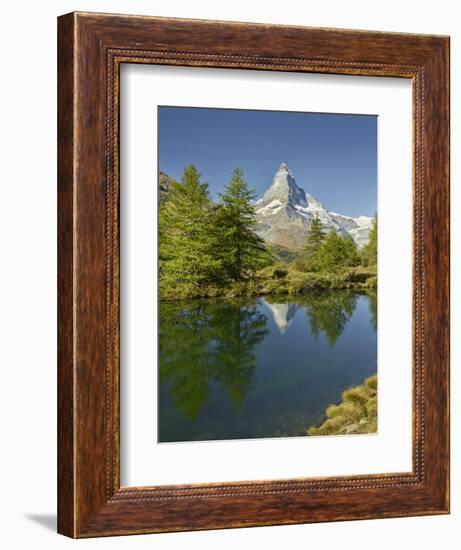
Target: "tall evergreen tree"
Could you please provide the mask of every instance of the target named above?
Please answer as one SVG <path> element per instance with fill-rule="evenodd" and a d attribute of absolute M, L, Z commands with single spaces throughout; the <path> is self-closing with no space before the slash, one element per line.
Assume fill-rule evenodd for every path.
<path fill-rule="evenodd" d="M 325 237 L 321 220 L 317 214 L 315 214 L 312 220 L 303 253 L 303 258 L 305 266 L 310 270 L 314 270 L 318 268 L 318 254 Z"/>
<path fill-rule="evenodd" d="M 268 255 L 263 241 L 255 232 L 256 221 L 254 209 L 251 202 L 256 196 L 254 192 L 250 190 L 247 183 L 244 179 L 242 169 L 236 168 L 233 173 L 231 180 L 221 195 L 221 205 L 216 209 L 215 223 L 220 236 L 219 241 L 219 248 L 225 273 L 230 280 L 238 282 L 249 279 L 256 271 L 267 263 Z"/>
<path fill-rule="evenodd" d="M 357 251 L 357 246 L 352 237 L 339 235 L 333 228 L 327 235 L 318 252 L 318 264 L 320 269 L 327 271 L 337 271 L 345 267 L 354 266 L 359 263 L 359 259 Z"/>
<path fill-rule="evenodd" d="M 159 252 L 160 266 L 159 272 L 161 289 L 179 284 L 187 284 L 197 287 L 213 279 L 220 267 L 220 261 L 215 255 L 216 244 L 212 221 L 212 207 L 207 184 L 200 181 L 200 174 L 195 165 L 191 164 L 185 168 L 180 183 L 173 181 L 168 195 L 168 199 L 160 208 L 159 228 L 160 232 L 160 248 Z"/>
<path fill-rule="evenodd" d="M 361 255 L 362 263 L 367 266 L 372 266 L 377 265 L 377 240 L 378 236 L 377 221 L 377 216 L 375 216 L 369 236 L 369 240 L 368 244 L 363 247 L 361 251 Z"/>

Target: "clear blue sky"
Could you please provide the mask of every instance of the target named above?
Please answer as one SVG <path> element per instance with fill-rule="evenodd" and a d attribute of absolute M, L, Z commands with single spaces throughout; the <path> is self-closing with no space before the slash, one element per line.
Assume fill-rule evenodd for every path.
<path fill-rule="evenodd" d="M 281 112 L 265 111 L 179 107 L 159 107 L 158 117 L 159 147 L 159 169 L 179 181 L 184 167 L 193 162 L 202 174 L 202 179 L 208 183 L 212 197 L 216 199 L 230 178 L 233 169 L 238 166 L 244 170 L 246 180 L 260 196 L 271 183 L 275 172 L 281 162 L 285 162 L 291 169 L 298 185 L 323 203 L 327 209 L 346 215 L 374 215 L 377 208 L 377 117 L 373 115 L 355 115 Z"/>

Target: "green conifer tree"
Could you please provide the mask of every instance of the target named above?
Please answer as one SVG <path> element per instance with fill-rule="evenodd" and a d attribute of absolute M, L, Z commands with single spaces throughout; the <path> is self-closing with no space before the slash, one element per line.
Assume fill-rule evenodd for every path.
<path fill-rule="evenodd" d="M 315 214 L 312 220 L 303 253 L 303 265 L 309 270 L 316 270 L 318 267 L 318 254 L 321 246 L 325 238 L 322 223 L 317 214 Z"/>
<path fill-rule="evenodd" d="M 352 237 L 339 235 L 333 228 L 327 235 L 322 244 L 318 252 L 318 264 L 320 269 L 324 271 L 335 272 L 347 267 L 357 265 L 359 261 L 357 250 L 357 246 Z"/>
<path fill-rule="evenodd" d="M 254 192 L 250 190 L 247 183 L 244 179 L 242 169 L 236 168 L 233 173 L 231 180 L 221 195 L 221 203 L 216 210 L 215 217 L 216 230 L 219 234 L 219 249 L 223 266 L 227 277 L 232 281 L 239 282 L 250 279 L 258 269 L 267 264 L 269 256 L 263 241 L 255 232 L 256 221 L 254 209 L 251 202 L 256 196 Z"/>
<path fill-rule="evenodd" d="M 378 236 L 377 221 L 377 216 L 375 216 L 372 225 L 369 236 L 369 240 L 368 244 L 363 247 L 360 254 L 361 258 L 363 264 L 367 266 L 377 266 L 377 240 Z"/>
<path fill-rule="evenodd" d="M 159 269 L 161 293 L 169 288 L 178 287 L 198 287 L 213 280 L 220 268 L 220 260 L 215 256 L 216 243 L 212 218 L 212 205 L 208 191 L 208 185 L 200 181 L 200 174 L 195 165 L 191 164 L 185 168 L 180 182 L 173 182 L 166 201 L 160 208 L 159 223 Z"/>

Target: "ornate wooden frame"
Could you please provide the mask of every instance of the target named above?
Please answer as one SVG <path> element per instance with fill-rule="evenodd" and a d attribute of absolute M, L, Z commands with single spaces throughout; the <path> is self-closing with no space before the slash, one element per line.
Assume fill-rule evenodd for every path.
<path fill-rule="evenodd" d="M 58 531 L 72 538 L 126 534 L 449 513 L 449 37 L 237 23 L 81 13 L 71 13 L 58 18 L 59 113 L 58 118 L 59 153 L 58 172 L 59 277 L 58 380 Z M 316 479 L 312 478 L 250 482 L 121 488 L 119 481 L 119 168 L 118 164 L 119 122 L 119 64 L 138 63 L 399 77 L 412 78 L 414 105 L 414 231 L 413 468 L 411 472 Z"/>

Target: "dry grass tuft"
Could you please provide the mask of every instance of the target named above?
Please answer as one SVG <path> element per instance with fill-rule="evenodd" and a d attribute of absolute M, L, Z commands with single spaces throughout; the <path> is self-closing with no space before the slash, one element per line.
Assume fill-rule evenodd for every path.
<path fill-rule="evenodd" d="M 330 405 L 326 411 L 326 419 L 324 423 L 318 427 L 310 427 L 307 432 L 310 435 L 331 435 L 364 434 L 375 433 L 377 430 L 377 374 L 366 379 L 363 385 L 351 388 L 343 392 L 342 396 L 343 400 L 339 405 Z"/>

